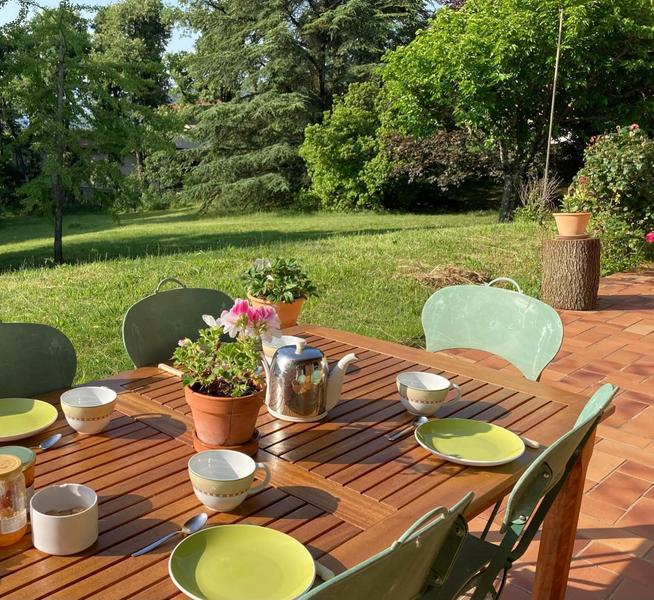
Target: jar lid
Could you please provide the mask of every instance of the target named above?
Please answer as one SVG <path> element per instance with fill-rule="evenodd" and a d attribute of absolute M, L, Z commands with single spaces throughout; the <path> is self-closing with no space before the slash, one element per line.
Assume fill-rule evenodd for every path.
<path fill-rule="evenodd" d="M 6 454 L 2 454 L 0 457 L 0 478 L 7 478 L 22 470 L 22 464 L 19 458 L 15 456 Z"/>
<path fill-rule="evenodd" d="M 33 465 L 36 461 L 36 454 L 30 448 L 18 446 L 7 446 L 3 447 L 0 447 L 0 455 L 12 455 L 18 457 L 21 461 L 23 470 Z"/>

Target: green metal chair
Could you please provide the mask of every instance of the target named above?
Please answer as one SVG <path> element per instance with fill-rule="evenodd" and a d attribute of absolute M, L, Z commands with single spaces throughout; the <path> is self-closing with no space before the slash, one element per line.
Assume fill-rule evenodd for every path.
<path fill-rule="evenodd" d="M 201 288 L 189 288 L 177 279 L 169 277 L 160 281 L 153 294 L 139 301 L 130 307 L 124 317 L 122 327 L 123 343 L 130 358 L 136 367 L 157 364 L 170 359 L 180 338 L 188 337 L 192 339 L 197 338 L 199 330 L 207 327 L 202 318 L 202 314 L 218 315 L 233 305 L 233 300 L 227 295 L 217 290 Z M 181 287 L 162 291 L 161 287 L 170 282 L 176 283 Z"/>
<path fill-rule="evenodd" d="M 452 577 L 442 584 L 437 584 L 434 591 L 438 600 L 453 600 L 474 590 L 470 600 L 485 600 L 489 595 L 495 599 L 501 594 L 507 574 L 513 563 L 522 556 L 538 531 L 547 513 L 581 454 L 586 442 L 593 433 L 603 413 L 617 392 L 617 388 L 606 383 L 596 391 L 584 407 L 572 429 L 543 451 L 518 480 L 509 497 L 500 532 L 504 535 L 498 545 L 487 541 L 485 537 L 497 511 L 498 503 L 489 520 L 489 524 L 479 538 L 471 534 L 467 534 L 461 550 L 452 568 Z M 502 574 L 497 587 L 495 583 Z"/>
<path fill-rule="evenodd" d="M 422 313 L 422 322 L 428 350 L 433 352 L 458 348 L 483 350 L 499 356 L 517 367 L 527 379 L 537 381 L 544 368 L 549 364 L 560 348 L 563 337 L 563 327 L 560 317 L 552 307 L 523 293 L 517 283 L 507 278 L 498 278 L 483 286 L 465 285 L 446 287 L 434 293 L 425 303 Z M 496 281 L 508 281 L 516 285 L 517 291 L 491 287 Z"/>
<path fill-rule="evenodd" d="M 47 325 L 30 323 L 0 323 L 0 398 L 21 397 L 28 397 L 71 386 L 76 372 L 77 362 L 75 350 L 69 339 L 60 331 Z"/>
<path fill-rule="evenodd" d="M 419 519 L 391 546 L 371 558 L 327 581 L 301 596 L 301 600 L 410 600 L 426 597 L 422 595 L 432 580 L 440 580 L 446 578 L 467 530 L 462 514 L 470 503 L 475 494 L 469 493 L 450 510 L 440 507 L 429 512 Z"/>

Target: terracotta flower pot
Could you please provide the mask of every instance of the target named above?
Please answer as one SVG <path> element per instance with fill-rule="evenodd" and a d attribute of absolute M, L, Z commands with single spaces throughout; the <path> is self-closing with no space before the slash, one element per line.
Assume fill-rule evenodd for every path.
<path fill-rule="evenodd" d="M 248 442 L 253 435 L 258 414 L 265 397 L 265 389 L 255 394 L 236 398 L 211 396 L 197 392 L 185 386 L 185 399 L 191 409 L 196 434 L 200 441 L 212 446 L 236 446 Z"/>
<path fill-rule="evenodd" d="M 552 213 L 556 222 L 559 235 L 564 236 L 577 236 L 585 234 L 591 216 L 591 212 L 565 213 Z"/>
<path fill-rule="evenodd" d="M 291 303 L 274 303 L 261 299 L 255 297 L 248 293 L 247 296 L 251 303 L 254 307 L 265 306 L 272 306 L 275 310 L 280 321 L 280 327 L 283 328 L 292 326 L 297 324 L 297 320 L 304 302 L 305 302 L 305 298 L 300 298 Z"/>

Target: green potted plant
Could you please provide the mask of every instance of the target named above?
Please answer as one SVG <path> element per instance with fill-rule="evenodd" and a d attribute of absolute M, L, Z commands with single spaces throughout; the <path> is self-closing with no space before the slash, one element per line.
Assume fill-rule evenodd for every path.
<path fill-rule="evenodd" d="M 173 356 L 174 364 L 182 373 L 186 401 L 191 409 L 195 430 L 195 435 L 202 444 L 209 447 L 236 446 L 249 442 L 253 437 L 257 416 L 265 398 L 265 376 L 261 366 L 262 355 L 261 338 L 269 338 L 277 331 L 279 324 L 275 311 L 269 307 L 254 308 L 245 300 L 237 299 L 230 311 L 224 311 L 218 319 L 208 315 L 202 316 L 208 328 L 200 330 L 198 340 L 194 342 L 187 338 L 180 340 Z M 226 342 L 220 339 L 225 333 L 234 338 L 234 342 Z"/>
<path fill-rule="evenodd" d="M 281 328 L 295 325 L 303 304 L 308 297 L 316 294 L 316 288 L 302 267 L 293 259 L 277 258 L 271 262 L 267 259 L 257 259 L 242 276 L 247 288 L 247 295 L 253 306 L 258 307 L 266 306 L 274 308 L 279 318 Z"/>
<path fill-rule="evenodd" d="M 557 227 L 560 236 L 569 237 L 577 237 L 585 235 L 591 214 L 587 209 L 592 203 L 587 188 L 587 178 L 581 175 L 575 185 L 569 187 L 568 193 L 563 198 L 559 212 L 554 212 L 553 214 Z"/>

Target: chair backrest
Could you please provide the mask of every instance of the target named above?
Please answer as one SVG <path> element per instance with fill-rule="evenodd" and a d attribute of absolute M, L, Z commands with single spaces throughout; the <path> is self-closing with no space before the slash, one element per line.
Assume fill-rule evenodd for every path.
<path fill-rule="evenodd" d="M 558 352 L 563 338 L 563 327 L 560 317 L 552 307 L 521 292 L 492 287 L 488 285 L 465 285 L 446 287 L 434 293 L 425 303 L 422 313 L 422 323 L 425 334 L 427 351 L 438 351 L 458 348 L 475 349 L 490 352 L 508 361 L 521 371 L 524 376 L 531 380 L 538 380 L 542 371 Z"/>
<path fill-rule="evenodd" d="M 455 559 L 467 529 L 462 514 L 474 496 L 470 492 L 450 510 L 441 507 L 429 512 L 417 521 L 390 547 L 362 563 L 329 580 L 301 596 L 301 600 L 408 600 L 419 598 L 433 576 L 444 577 Z"/>
<path fill-rule="evenodd" d="M 560 481 L 573 458 L 581 451 L 588 436 L 597 425 L 604 411 L 612 400 L 618 389 L 610 384 L 604 384 L 593 395 L 586 404 L 572 429 L 552 444 L 537 457 L 516 483 L 509 497 L 504 516 L 503 527 L 507 528 L 514 523 L 526 523 L 541 499 L 549 493 Z"/>
<path fill-rule="evenodd" d="M 196 340 L 199 330 L 207 327 L 202 318 L 202 314 L 218 315 L 224 310 L 232 307 L 233 301 L 227 294 L 216 290 L 201 288 L 188 288 L 177 279 L 167 278 L 160 282 L 153 294 L 139 301 L 130 307 L 124 316 L 122 328 L 123 343 L 128 354 L 136 367 L 156 364 L 170 359 L 180 339 L 186 337 Z M 180 288 L 162 291 L 161 286 L 170 281 L 180 284 Z"/>
<path fill-rule="evenodd" d="M 75 377 L 77 362 L 75 350 L 70 340 L 60 331 L 47 325 L 30 323 L 0 323 L 0 398 L 19 397 L 29 397 L 51 391 L 70 387 Z"/>

